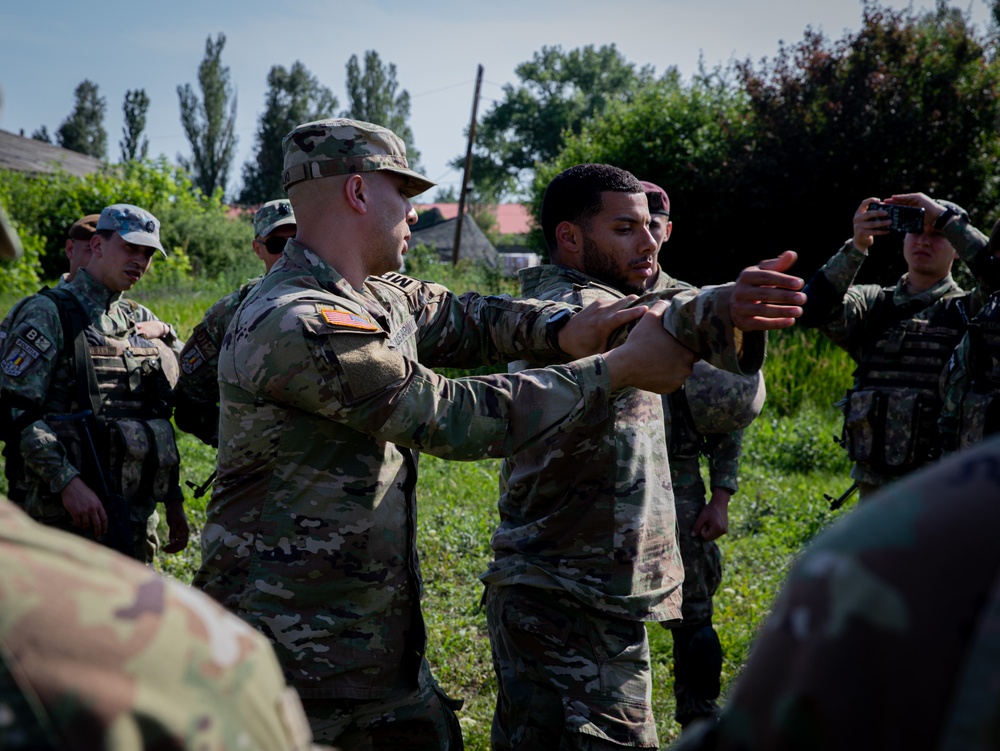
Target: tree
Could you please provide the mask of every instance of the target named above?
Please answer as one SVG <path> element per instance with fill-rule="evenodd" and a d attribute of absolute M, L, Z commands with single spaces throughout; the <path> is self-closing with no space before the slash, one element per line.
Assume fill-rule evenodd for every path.
<path fill-rule="evenodd" d="M 368 50 L 364 58 L 364 72 L 360 68 L 357 56 L 353 54 L 347 64 L 347 88 L 350 107 L 342 116 L 381 125 L 391 130 L 403 140 L 407 149 L 407 159 L 411 168 L 420 172 L 419 159 L 420 155 L 414 146 L 413 134 L 408 124 L 410 113 L 410 95 L 404 88 L 397 96 L 396 66 L 392 62 L 384 66 L 377 51 Z"/>
<path fill-rule="evenodd" d="M 278 65 L 273 66 L 268 75 L 268 89 L 265 99 L 265 109 L 259 120 L 256 135 L 256 156 L 243 165 L 243 188 L 239 198 L 241 203 L 254 204 L 284 197 L 285 193 L 281 179 L 283 165 L 282 138 L 299 124 L 333 116 L 339 103 L 330 90 L 318 82 L 301 62 L 295 61 L 290 70 Z"/>
<path fill-rule="evenodd" d="M 143 88 L 126 92 L 123 104 L 124 123 L 123 128 L 123 139 L 120 143 L 123 162 L 146 159 L 148 154 L 148 139 L 142 135 L 146 125 L 146 117 L 150 101 Z"/>
<path fill-rule="evenodd" d="M 52 143 L 52 139 L 45 125 L 42 125 L 32 133 L 31 138 L 37 140 L 50 144 Z"/>
<path fill-rule="evenodd" d="M 485 113 L 477 127 L 472 166 L 472 178 L 479 202 L 498 203 L 503 197 L 522 195 L 537 163 L 549 160 L 559 153 L 566 133 L 578 134 L 586 121 L 602 113 L 611 101 L 631 101 L 637 91 L 654 80 L 653 68 L 646 66 L 638 70 L 612 45 L 596 49 L 591 45 L 565 53 L 560 46 L 544 47 L 529 61 L 520 64 L 515 71 L 521 81 L 521 85 L 505 84 L 503 99 Z M 677 80 L 677 71 L 672 68 L 663 76 L 667 80 Z M 464 156 L 453 161 L 452 166 L 463 168 Z"/>
<path fill-rule="evenodd" d="M 209 35 L 206 40 L 204 57 L 199 67 L 198 78 L 202 96 L 200 101 L 189 83 L 177 88 L 181 113 L 181 122 L 192 151 L 191 159 L 179 156 L 177 161 L 191 174 L 193 183 L 207 195 L 211 195 L 217 188 L 225 192 L 228 175 L 236 145 L 235 125 L 237 100 L 231 85 L 229 68 L 221 64 L 221 54 L 225 44 L 225 35 L 220 32 L 214 43 Z"/>
<path fill-rule="evenodd" d="M 64 148 L 98 158 L 103 159 L 106 155 L 107 134 L 103 126 L 103 121 L 106 109 L 106 100 L 98 95 L 98 86 L 90 80 L 85 80 L 76 87 L 74 94 L 76 101 L 74 110 L 60 126 L 56 133 L 58 144 Z"/>

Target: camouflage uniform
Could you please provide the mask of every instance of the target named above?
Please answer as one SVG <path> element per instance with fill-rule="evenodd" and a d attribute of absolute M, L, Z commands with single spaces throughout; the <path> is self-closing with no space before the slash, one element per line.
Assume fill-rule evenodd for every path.
<path fill-rule="evenodd" d="M 97 545 L 36 524 L 0 495 L 0 749 L 147 749 L 212 750 L 279 749 L 304 751 L 310 744 L 310 734 L 299 699 L 285 684 L 270 645 L 264 637 L 201 594 Z"/>
<path fill-rule="evenodd" d="M 982 304 L 981 290 L 967 293 L 956 285 L 950 274 L 929 289 L 913 294 L 907 291 L 905 274 L 892 290 L 872 284 L 851 284 L 866 257 L 849 240 L 805 286 L 808 299 L 800 324 L 817 327 L 859 364 L 853 386 L 845 400 L 845 443 L 854 465 L 851 475 L 867 492 L 938 457 L 940 448 L 936 425 L 940 408 L 939 377 L 968 322 Z M 942 232 L 979 280 L 983 279 L 985 237 L 969 224 L 964 212 L 946 226 Z"/>
<path fill-rule="evenodd" d="M 660 624 L 672 631 L 674 669 L 675 719 L 682 725 L 717 712 L 722 662 L 721 646 L 712 624 L 713 599 L 722 579 L 722 555 L 717 543 L 692 534 L 696 522 L 706 505 L 706 493 L 701 471 L 701 454 L 708 458 L 710 488 L 724 488 L 734 495 L 738 489 L 738 472 L 743 434 L 742 430 L 701 435 L 693 423 L 683 387 L 672 394 L 663 395 L 664 426 L 678 526 L 678 542 L 684 569 L 682 623 L 668 622 Z M 661 269 L 652 290 L 691 286 L 672 277 Z M 719 402 L 724 403 L 726 395 L 719 395 Z"/>
<path fill-rule="evenodd" d="M 508 455 L 606 402 L 609 382 L 602 356 L 513 378 L 504 374 L 448 381 L 423 365 L 465 367 L 519 358 L 553 359 L 547 322 L 568 307 L 469 294 L 459 298 L 442 287 L 395 274 L 369 278 L 359 293 L 314 253 L 292 239 L 280 259 L 240 307 L 223 344 L 219 362 L 221 402 L 218 476 L 202 536 L 203 562 L 195 583 L 272 639 L 288 681 L 302 693 L 318 740 L 341 738 L 344 715 L 384 724 L 395 715 L 370 717 L 411 694 L 409 706 L 423 709 L 425 697 L 436 691 L 424 658 L 425 634 L 419 603 L 422 590 L 415 540 L 417 460 L 420 451 L 456 460 Z M 409 747 L 446 747 L 449 728 L 437 726 L 434 740 L 414 732 L 406 740 Z M 437 718 L 454 721 L 454 713 L 436 713 Z"/>
<path fill-rule="evenodd" d="M 217 373 L 219 352 L 226 332 L 240 304 L 259 281 L 259 277 L 245 283 L 237 290 L 225 296 L 212 305 L 194 330 L 191 337 L 180 353 L 180 365 L 181 373 L 175 393 L 175 422 L 180 429 L 193 434 L 206 444 L 218 447 L 219 390 Z M 286 198 L 265 203 L 254 215 L 254 229 L 257 240 L 264 238 L 280 226 L 295 225 L 294 215 Z"/>
<path fill-rule="evenodd" d="M 174 353 L 159 340 L 147 340 L 136 332 L 132 304 L 127 304 L 82 269 L 73 281 L 63 287 L 78 300 L 90 322 L 86 335 L 108 419 L 111 457 L 103 457 L 128 504 L 136 558 L 149 562 L 155 552 L 149 543 L 146 525 L 158 502 L 168 503 L 182 498 L 178 477 L 179 458 L 169 417 L 169 394 L 171 382 L 176 382 L 177 365 Z M 26 471 L 10 486 L 10 495 L 36 520 L 78 534 L 91 534 L 72 525 L 59 493 L 89 463 L 89 445 L 82 432 L 82 420 L 54 420 L 53 416 L 73 414 L 85 408 L 77 402 L 76 377 L 64 355 L 63 329 L 55 302 L 42 295 L 35 295 L 20 304 L 0 351 L 0 392 L 13 406 L 14 419 L 28 420 L 35 411 L 39 417 L 8 440 L 18 440 Z M 97 485 L 91 477 L 87 485 Z"/>
<path fill-rule="evenodd" d="M 750 749 L 837 749 L 977 751 L 997 748 L 1000 719 L 1000 549 L 995 540 L 1000 521 L 1000 437 L 995 437 L 889 486 L 813 542 L 792 571 L 717 724 L 701 724 L 681 738 L 674 751 L 720 751 Z"/>
<path fill-rule="evenodd" d="M 684 574 L 675 536 L 676 521 L 663 428 L 661 396 L 630 388 L 611 393 L 609 403 L 591 410 L 585 419 L 504 460 L 500 479 L 499 524 L 491 543 L 496 557 L 485 574 L 487 618 L 499 688 L 491 738 L 493 748 L 655 747 L 658 741 L 652 716 L 649 653 L 644 621 L 675 621 L 681 614 L 681 584 Z M 759 332 L 744 334 L 739 354 L 722 287 L 701 294 L 675 289 L 655 296 L 674 299 L 667 312 L 685 325 L 667 328 L 696 353 L 734 371 L 756 370 L 762 362 L 765 337 Z M 582 305 L 601 299 L 620 299 L 623 293 L 573 269 L 550 265 L 520 271 L 523 296 Z"/>

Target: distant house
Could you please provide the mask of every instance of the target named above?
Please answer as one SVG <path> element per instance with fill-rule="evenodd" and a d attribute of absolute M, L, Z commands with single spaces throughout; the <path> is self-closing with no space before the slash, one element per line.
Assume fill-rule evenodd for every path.
<path fill-rule="evenodd" d="M 497 221 L 497 231 L 505 241 L 493 250 L 497 255 L 497 262 L 508 275 L 515 275 L 518 268 L 540 264 L 540 256 L 527 250 L 526 243 L 527 235 L 531 228 L 533 219 L 527 208 L 520 204 L 500 204 L 492 209 Z M 446 260 L 451 261 L 450 250 L 454 242 L 454 223 L 458 213 L 458 203 L 434 203 L 432 204 L 413 204 L 421 218 L 414 229 L 446 222 L 450 228 L 451 238 L 447 240 L 448 250 L 447 256 L 442 250 L 442 246 L 438 245 L 438 251 Z M 474 257 L 466 254 L 465 225 L 471 222 L 471 217 L 467 214 L 463 223 L 463 235 L 460 253 L 462 258 Z M 482 234 L 477 225 L 476 231 Z"/>
<path fill-rule="evenodd" d="M 455 234 L 457 221 L 457 210 L 453 213 L 452 218 L 445 218 L 440 210 L 435 207 L 421 214 L 417 223 L 412 226 L 410 245 L 422 244 L 436 249 L 440 262 L 453 262 Z M 466 214 L 462 223 L 460 245 L 460 260 L 470 260 L 496 267 L 501 263 L 498 251 L 471 217 Z"/>
<path fill-rule="evenodd" d="M 77 177 L 81 177 L 98 172 L 103 167 L 101 160 L 47 143 L 0 129 L 0 169 L 6 169 L 33 174 L 41 174 L 62 171 Z"/>

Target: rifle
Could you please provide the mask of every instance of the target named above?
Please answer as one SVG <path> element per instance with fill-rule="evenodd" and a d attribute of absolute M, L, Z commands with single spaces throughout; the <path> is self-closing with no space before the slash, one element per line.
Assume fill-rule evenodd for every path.
<path fill-rule="evenodd" d="M 200 486 L 190 480 L 186 481 L 187 486 L 194 490 L 193 498 L 198 499 L 205 495 L 217 476 L 217 470 L 214 470 L 205 482 Z"/>
<path fill-rule="evenodd" d="M 830 505 L 830 510 L 836 510 L 845 504 L 858 489 L 858 485 L 857 481 L 854 481 L 851 486 L 838 497 L 834 498 L 829 494 L 824 492 L 824 499 L 828 501 Z"/>
<path fill-rule="evenodd" d="M 135 546 L 127 500 L 119 493 L 113 492 L 114 482 L 100 460 L 96 445 L 90 430 L 89 421 L 94 418 L 93 410 L 87 409 L 76 413 L 61 415 L 50 415 L 47 419 L 61 422 L 80 421 L 90 450 L 90 458 L 93 463 L 96 474 L 100 482 L 100 497 L 108 518 L 108 532 L 99 542 L 130 558 L 136 558 Z"/>

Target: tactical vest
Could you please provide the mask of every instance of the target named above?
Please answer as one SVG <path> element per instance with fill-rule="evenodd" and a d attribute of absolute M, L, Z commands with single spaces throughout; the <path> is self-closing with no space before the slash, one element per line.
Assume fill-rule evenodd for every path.
<path fill-rule="evenodd" d="M 1000 358 L 1000 298 L 993 296 L 968 327 L 969 347 L 969 360 L 968 367 L 969 387 L 960 402 L 958 449 L 966 448 L 980 441 L 986 436 L 1000 431 Z"/>
<path fill-rule="evenodd" d="M 874 324 L 869 328 L 875 338 L 854 373 L 855 385 L 847 394 L 844 407 L 845 420 L 842 441 L 852 461 L 866 464 L 876 471 L 890 475 L 900 475 L 936 459 L 940 454 L 937 421 L 941 406 L 939 379 L 944 366 L 969 324 L 963 295 L 946 298 L 934 303 L 939 307 L 929 319 L 919 319 L 907 314 L 906 306 L 895 306 L 892 301 L 892 289 L 884 289 L 873 313 Z"/>
<path fill-rule="evenodd" d="M 81 332 L 82 312 L 72 308 L 78 305 L 68 292 L 57 290 L 42 291 L 59 306 L 65 344 L 57 359 L 51 386 L 40 409 L 17 404 L 28 411 L 17 421 L 6 448 L 11 499 L 24 502 L 32 485 L 39 486 L 18 456 L 20 429 L 41 417 L 64 445 L 69 462 L 80 471 L 85 482 L 101 496 L 102 485 L 110 481 L 110 492 L 122 495 L 129 505 L 144 505 L 151 514 L 154 503 L 168 500 L 171 489 L 178 485 L 179 456 L 170 419 L 172 388 L 178 378 L 177 363 L 172 351 L 158 340 L 148 340 L 131 330 L 127 338 L 107 337 L 88 325 Z M 29 508 L 30 513 L 42 512 Z"/>

